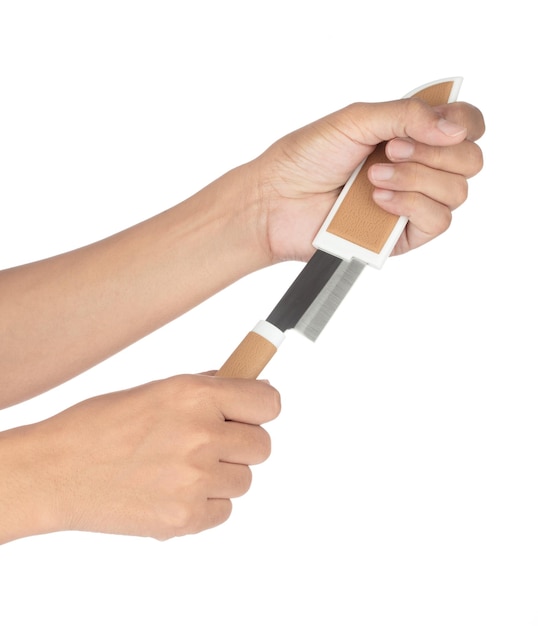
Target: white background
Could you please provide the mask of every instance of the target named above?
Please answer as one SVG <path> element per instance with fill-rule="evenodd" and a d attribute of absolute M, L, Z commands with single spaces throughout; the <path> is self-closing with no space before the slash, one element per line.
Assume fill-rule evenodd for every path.
<path fill-rule="evenodd" d="M 207 625 L 300 624 L 451 626 L 538 626 L 538 404 L 536 398 L 536 178 L 537 120 L 534 76 L 537 54 L 531 4 L 518 0 L 509 3 L 351 2 L 146 1 L 0 2 L 0 267 L 8 267 L 68 250 L 101 238 L 174 205 L 228 169 L 256 156 L 278 137 L 355 100 L 391 100 L 426 82 L 455 74 L 465 78 L 459 97 L 482 108 L 489 129 L 482 141 L 485 169 L 471 182 L 469 201 L 456 212 L 451 230 L 430 245 L 364 274 L 315 345 L 291 333 L 265 374 L 283 395 L 282 416 L 270 425 L 274 453 L 264 465 L 254 468 L 254 482 L 225 525 L 199 535 L 161 543 L 154 540 L 65 532 L 13 542 L 0 548 L 0 625 L 93 624 Z M 290 263 L 250 276 L 165 328 L 63 386 L 1 413 L 2 429 L 43 419 L 82 399 L 176 373 L 204 371 L 219 366 L 246 332 L 267 314 L 301 267 Z"/>

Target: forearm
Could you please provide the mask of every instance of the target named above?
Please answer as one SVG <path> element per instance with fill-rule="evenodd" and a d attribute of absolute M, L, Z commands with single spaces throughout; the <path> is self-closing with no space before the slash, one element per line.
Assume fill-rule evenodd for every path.
<path fill-rule="evenodd" d="M 2 345 L 0 352 L 0 406 L 7 406 L 37 394 L 74 376 L 177 317 L 237 279 L 268 264 L 267 257 L 259 240 L 259 213 L 256 209 L 252 181 L 247 181 L 248 165 L 227 174 L 181 204 L 127 230 L 85 247 L 45 260 L 0 272 L 0 334 Z"/>

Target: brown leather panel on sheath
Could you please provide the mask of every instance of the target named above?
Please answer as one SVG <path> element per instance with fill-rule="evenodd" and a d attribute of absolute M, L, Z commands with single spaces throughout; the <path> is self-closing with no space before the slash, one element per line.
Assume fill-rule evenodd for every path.
<path fill-rule="evenodd" d="M 372 199 L 373 186 L 367 178 L 367 170 L 373 163 L 388 163 L 389 161 L 385 155 L 385 142 L 378 145 L 370 155 L 349 189 L 340 206 L 327 228 L 328 232 L 376 253 L 380 252 L 395 226 L 399 216 L 391 215 L 379 207 Z M 453 80 L 429 86 L 417 93 L 412 97 L 423 100 L 432 106 L 447 103 L 453 86 Z"/>

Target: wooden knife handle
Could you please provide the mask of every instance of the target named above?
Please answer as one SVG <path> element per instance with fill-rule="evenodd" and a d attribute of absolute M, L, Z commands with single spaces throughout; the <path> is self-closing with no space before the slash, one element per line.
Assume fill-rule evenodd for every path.
<path fill-rule="evenodd" d="M 385 153 L 385 141 L 377 146 L 370 155 L 355 171 L 341 193 L 323 226 L 314 241 L 314 245 L 319 248 L 342 258 L 355 258 L 379 268 L 390 254 L 408 219 L 398 217 L 383 210 L 372 199 L 373 187 L 367 176 L 368 168 L 375 163 L 389 163 Z M 461 78 L 452 78 L 429 84 L 410 93 L 407 97 L 419 98 L 434 106 L 446 103 L 455 99 L 461 82 Z"/>
<path fill-rule="evenodd" d="M 250 332 L 245 337 L 215 375 L 222 377 L 256 379 L 267 364 L 271 360 L 285 336 L 283 332 L 268 322 L 262 321 Z"/>

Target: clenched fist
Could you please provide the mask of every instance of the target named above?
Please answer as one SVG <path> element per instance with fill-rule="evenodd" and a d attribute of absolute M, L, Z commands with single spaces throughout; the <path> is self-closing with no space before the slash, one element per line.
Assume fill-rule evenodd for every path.
<path fill-rule="evenodd" d="M 0 542 L 23 536 L 69 529 L 154 537 L 161 540 L 204 530 L 224 522 L 231 513 L 231 499 L 242 495 L 250 488 L 251 472 L 249 466 L 264 461 L 270 453 L 270 437 L 261 425 L 275 418 L 281 409 L 278 391 L 262 381 L 232 380 L 203 375 L 182 375 L 131 389 L 89 399 L 43 422 L 0 433 L 0 456 L 9 470 L 0 489 L 0 508 L 8 514 L 0 522 Z M 13 524 L 13 516 L 17 516 L 19 523 Z"/>

